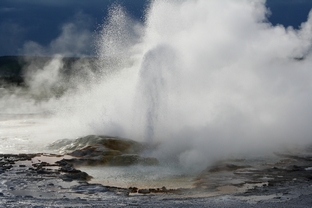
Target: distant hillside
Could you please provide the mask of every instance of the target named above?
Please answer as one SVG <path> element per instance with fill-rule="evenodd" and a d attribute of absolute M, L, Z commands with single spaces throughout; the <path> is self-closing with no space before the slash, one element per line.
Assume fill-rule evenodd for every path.
<path fill-rule="evenodd" d="M 22 60 L 24 60 L 20 57 L 14 56 L 4 56 L 0 57 L 0 84 L 5 82 L 6 83 L 14 83 L 19 85 L 23 83 L 22 69 L 25 64 Z"/>
<path fill-rule="evenodd" d="M 52 57 L 41 57 L 19 56 L 0 56 L 0 86 L 7 84 L 13 84 L 23 86 L 25 83 L 25 79 L 24 75 L 29 65 L 34 65 L 38 68 L 42 68 L 49 63 L 48 62 L 52 60 Z M 74 70 L 79 70 L 79 67 L 76 67 L 80 64 L 89 64 L 94 71 L 96 69 L 95 64 L 96 58 L 90 57 L 86 58 L 66 57 L 62 59 L 63 61 L 64 65 L 61 71 L 65 75 L 70 75 L 76 71 Z"/>

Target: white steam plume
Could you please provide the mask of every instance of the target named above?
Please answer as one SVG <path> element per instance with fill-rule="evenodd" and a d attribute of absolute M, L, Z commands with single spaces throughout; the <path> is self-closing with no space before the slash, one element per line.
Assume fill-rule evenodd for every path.
<path fill-rule="evenodd" d="M 309 108 L 311 104 L 311 73 L 309 69 L 311 65 L 311 15 L 299 30 L 271 25 L 266 18 L 268 13 L 264 1 L 200 1 L 154 1 L 147 13 L 145 27 L 141 43 L 131 46 L 141 49 L 141 55 L 138 59 L 138 64 L 123 70 L 115 80 L 121 79 L 118 89 L 122 89 L 122 96 L 114 95 L 116 110 L 107 110 L 105 116 L 111 122 L 118 124 L 120 130 L 117 135 L 162 142 L 159 150 L 154 153 L 157 157 L 175 158 L 186 166 L 200 164 L 204 166 L 218 159 L 225 158 L 233 154 L 246 154 L 250 152 L 271 152 L 281 145 L 296 144 L 305 144 L 311 141 L 312 132 L 308 126 L 312 119 Z M 124 75 L 132 69 L 138 75 Z M 107 128 L 108 122 L 103 122 L 103 129 Z M 132 78 L 134 79 L 127 86 L 125 82 Z M 114 34 L 125 30 L 113 30 Z M 122 41 L 112 44 L 117 47 Z M 135 93 L 128 89 L 134 86 Z"/>
<path fill-rule="evenodd" d="M 82 88 L 74 94 L 69 94 L 54 101 L 52 106 L 57 112 L 45 127 L 51 133 L 46 137 L 59 140 L 60 136 L 73 138 L 87 134 L 105 134 L 130 138 L 138 140 L 160 143 L 158 149 L 150 153 L 162 160 L 173 160 L 188 168 L 204 168 L 215 161 L 234 155 L 247 155 L 251 153 L 269 153 L 276 150 L 280 147 L 294 144 L 303 145 L 311 143 L 312 101 L 312 59 L 311 55 L 312 31 L 312 12 L 298 30 L 281 26 L 272 26 L 266 19 L 268 14 L 264 0 L 231 0 L 209 1 L 205 0 L 165 1 L 153 1 L 147 13 L 145 25 L 141 25 L 132 20 L 118 7 L 113 8 L 110 17 L 99 35 L 97 51 L 101 60 L 98 66 L 102 67 L 106 64 L 104 57 L 111 56 L 117 63 L 109 62 L 109 73 L 100 73 L 102 80 L 90 84 L 90 88 Z"/>

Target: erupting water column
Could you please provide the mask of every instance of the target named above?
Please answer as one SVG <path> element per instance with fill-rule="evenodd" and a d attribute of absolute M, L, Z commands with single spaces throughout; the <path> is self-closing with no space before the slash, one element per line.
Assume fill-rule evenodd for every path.
<path fill-rule="evenodd" d="M 166 102 L 168 97 L 167 93 L 168 83 L 168 78 L 175 68 L 174 63 L 175 59 L 174 55 L 174 51 L 167 46 L 163 45 L 164 46 L 158 46 L 147 53 L 146 54 L 143 60 L 141 68 L 140 73 L 139 85 L 141 89 L 141 97 L 145 106 L 145 120 L 146 124 L 145 130 L 144 137 L 147 142 L 152 142 L 155 136 L 155 131 L 159 131 L 158 126 L 159 118 L 160 116 L 164 117 L 167 115 L 162 115 L 166 107 Z"/>

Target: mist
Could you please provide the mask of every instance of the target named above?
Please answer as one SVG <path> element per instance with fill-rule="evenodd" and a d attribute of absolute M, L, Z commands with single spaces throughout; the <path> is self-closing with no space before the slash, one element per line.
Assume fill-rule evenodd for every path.
<path fill-rule="evenodd" d="M 93 36 L 93 31 L 91 31 L 92 19 L 89 15 L 84 13 L 80 11 L 75 14 L 72 18 L 68 20 L 63 24 L 59 28 L 60 32 L 59 36 L 54 39 L 47 45 L 42 45 L 34 41 L 30 40 L 26 41 L 23 45 L 23 47 L 19 49 L 19 54 L 27 54 L 27 56 L 52 56 L 56 55 L 69 56 L 79 57 L 84 56 L 91 53 L 94 46 Z"/>
<path fill-rule="evenodd" d="M 153 1 L 147 10 L 144 23 L 133 20 L 121 6 L 113 6 L 105 23 L 95 35 L 97 59 L 95 71 L 91 71 L 89 76 L 81 76 L 77 72 L 75 81 L 70 83 L 77 86 L 59 96 L 51 96 L 35 104 L 49 112 L 50 117 L 28 136 L 32 139 L 44 137 L 47 144 L 62 138 L 75 138 L 91 134 L 101 134 L 121 137 L 158 144 L 158 148 L 148 153 L 162 161 L 173 161 L 186 168 L 201 169 L 217 161 L 231 157 L 245 157 L 261 154 L 267 155 L 282 148 L 307 145 L 311 143 L 312 101 L 312 59 L 311 54 L 312 32 L 312 12 L 298 30 L 280 25 L 274 26 L 267 20 L 269 13 L 264 0 L 228 0 L 214 1 L 198 0 L 196 1 Z M 65 25 L 62 34 L 46 48 L 30 43 L 25 44 L 25 50 L 37 46 L 39 54 L 51 53 L 58 54 L 53 61 L 29 77 L 29 85 L 33 91 L 44 88 L 48 91 L 62 80 L 58 70 L 62 67 L 62 57 L 66 55 L 79 55 L 82 48 L 79 44 L 85 39 L 68 39 L 79 45 L 61 41 L 63 36 L 78 37 L 87 33 L 80 30 L 69 30 Z M 83 72 L 87 73 L 91 66 L 82 64 Z M 68 53 L 60 53 L 73 46 Z"/>

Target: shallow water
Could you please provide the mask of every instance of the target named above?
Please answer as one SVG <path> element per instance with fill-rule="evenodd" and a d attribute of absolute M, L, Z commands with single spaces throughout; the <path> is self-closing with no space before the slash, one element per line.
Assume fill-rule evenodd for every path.
<path fill-rule="evenodd" d="M 187 188 L 194 188 L 194 181 L 195 175 L 181 174 L 182 170 L 177 168 L 167 167 L 159 165 L 161 166 L 136 166 L 114 167 L 79 167 L 79 169 L 86 172 L 90 175 L 94 177 L 90 182 L 93 183 L 98 183 L 109 186 L 113 186 L 125 188 L 134 187 L 141 188 L 160 188 L 165 187 L 170 189 Z"/>
<path fill-rule="evenodd" d="M 147 188 L 160 188 L 165 187 L 169 189 L 189 188 L 202 187 L 209 189 L 209 187 L 217 187 L 215 191 L 209 192 L 209 194 L 231 193 L 245 190 L 251 187 L 244 187 L 238 188 L 237 185 L 244 184 L 246 178 L 242 177 L 237 177 L 233 173 L 233 171 L 221 170 L 214 173 L 210 173 L 190 170 L 178 164 L 171 163 L 171 164 L 166 163 L 162 159 L 160 165 L 156 166 L 140 166 L 142 165 L 113 167 L 103 166 L 86 166 L 78 167 L 80 170 L 86 172 L 94 178 L 89 183 L 99 183 L 106 186 L 113 186 L 125 188 L 134 187 L 142 189 Z M 52 151 L 46 148 L 46 140 L 33 139 L 32 135 L 40 133 L 43 139 L 46 132 L 39 127 L 49 120 L 49 115 L 37 113 L 38 114 L 4 114 L 0 115 L 0 124 L 1 128 L 0 135 L 0 153 L 37 153 L 41 152 L 58 154 L 57 150 Z M 234 157 L 230 160 L 220 161 L 214 164 L 218 166 L 225 164 L 250 167 L 235 172 L 241 175 L 252 173 L 254 167 L 268 168 L 274 166 L 281 158 L 271 154 L 266 156 L 260 155 L 256 155 L 245 157 Z M 62 158 L 46 157 L 42 156 L 36 158 L 28 163 L 34 163 L 39 161 L 44 161 L 52 163 Z M 208 167 L 202 166 L 200 170 L 204 170 Z M 263 181 L 266 180 L 264 175 Z M 255 187 L 255 184 L 250 185 Z"/>

